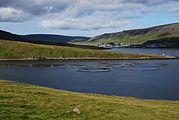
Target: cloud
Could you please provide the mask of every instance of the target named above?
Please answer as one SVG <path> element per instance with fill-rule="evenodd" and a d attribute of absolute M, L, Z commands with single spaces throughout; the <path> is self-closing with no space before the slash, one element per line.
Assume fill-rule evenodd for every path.
<path fill-rule="evenodd" d="M 84 17 L 79 19 L 73 18 L 58 18 L 54 19 L 44 20 L 40 23 L 41 26 L 45 28 L 49 28 L 64 29 L 68 29 L 66 30 L 70 29 L 83 30 L 96 30 L 110 28 L 117 28 L 123 25 L 128 24 L 132 22 L 131 20 L 119 20 L 115 21 L 117 20 L 112 20 L 107 17 L 103 16 L 97 16 L 93 17 L 87 16 L 89 17 Z"/>
<path fill-rule="evenodd" d="M 22 22 L 33 19 L 38 18 L 39 25 L 44 28 L 59 29 L 64 29 L 85 30 L 94 30 L 112 28 L 118 28 L 134 22 L 142 17 L 143 14 L 157 12 L 175 12 L 175 13 L 179 11 L 179 0 L 0 0 L 0 21 L 7 22 Z"/>
<path fill-rule="evenodd" d="M 68 29 L 87 30 L 94 30 L 110 28 L 119 28 L 132 23 L 133 22 L 137 19 L 141 17 L 143 14 L 153 12 L 160 12 L 162 11 L 167 12 L 171 12 L 178 11 L 179 7 L 175 7 L 179 2 L 177 1 L 157 0 L 155 1 L 147 0 L 98 0 L 77 0 L 79 1 L 71 5 L 65 9 L 63 11 L 53 15 L 50 17 L 47 16 L 45 19 L 40 22 L 40 26 L 44 27 L 45 28 L 64 29 Z"/>
<path fill-rule="evenodd" d="M 46 19 L 41 21 L 40 24 L 42 27 L 47 28 L 64 29 L 68 29 L 87 30 L 94 30 L 112 28 L 118 28 L 124 25 L 128 24 L 132 22 L 134 17 L 135 18 L 140 15 L 140 11 L 135 10 L 131 11 L 127 9 L 132 8 L 141 8 L 144 6 L 140 5 L 136 6 L 135 4 L 125 4 L 118 1 L 108 2 L 110 1 L 104 0 L 103 2 L 99 0 L 94 0 L 88 1 L 84 0 L 75 3 L 67 8 L 61 12 L 57 13 L 53 15 L 51 13 L 52 17 L 47 16 Z M 123 10 L 126 9 L 125 11 Z"/>
<path fill-rule="evenodd" d="M 4 8 L 6 7 L 0 7 L 0 21 L 3 22 L 20 22 L 26 20 L 28 17 L 28 15 L 21 10 L 16 9 L 8 7 Z"/>

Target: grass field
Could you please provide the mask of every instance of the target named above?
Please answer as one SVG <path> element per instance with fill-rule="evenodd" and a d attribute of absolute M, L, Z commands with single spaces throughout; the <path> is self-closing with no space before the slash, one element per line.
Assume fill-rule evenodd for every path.
<path fill-rule="evenodd" d="M 55 58 L 58 59 L 67 58 L 74 59 L 72 58 L 85 59 L 127 59 L 139 59 L 166 58 L 166 56 L 152 55 L 141 55 L 125 53 L 113 52 L 98 50 L 83 49 L 70 47 L 58 46 L 46 45 L 42 45 L 30 43 L 13 41 L 4 40 L 0 40 L 0 59 L 13 59 L 30 58 L 47 59 L 51 59 Z"/>
<path fill-rule="evenodd" d="M 0 80 L 0 120 L 26 120 L 30 119 L 41 120 L 72 120 L 86 120 L 84 119 L 101 120 L 105 119 L 108 120 L 179 120 L 179 101 L 154 100 L 144 100 L 128 97 L 107 96 L 103 95 L 91 94 L 87 94 L 57 90 L 43 87 L 34 86 L 32 85 L 15 83 L 13 82 Z"/>

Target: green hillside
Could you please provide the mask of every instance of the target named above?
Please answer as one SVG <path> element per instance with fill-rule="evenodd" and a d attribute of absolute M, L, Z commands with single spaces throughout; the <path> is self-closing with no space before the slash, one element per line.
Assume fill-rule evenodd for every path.
<path fill-rule="evenodd" d="M 170 120 L 179 120 L 179 101 L 154 100 L 144 100 L 128 97 L 107 96 L 103 95 L 91 94 L 85 94 L 58 90 L 41 87 L 25 84 L 21 84 L 8 81 L 4 81 L 0 80 L 0 120 L 28 120 L 32 119 L 39 120 L 80 120 L 89 119 L 104 120 L 102 119 L 111 120 Z"/>
<path fill-rule="evenodd" d="M 179 42 L 179 23 L 175 23 L 173 24 L 163 25 L 149 28 L 141 29 L 128 30 L 116 33 L 110 33 L 97 36 L 91 39 L 86 42 L 82 42 L 81 44 L 86 44 L 93 45 L 109 43 L 126 44 L 142 44 L 148 41 L 159 40 L 174 40 L 178 42 Z"/>
<path fill-rule="evenodd" d="M 77 48 L 60 46 L 42 45 L 30 43 L 13 41 L 1 40 L 0 41 L 0 59 L 25 59 L 29 58 L 38 59 L 66 59 L 64 58 L 69 59 L 141 59 L 160 58 L 167 58 L 166 56 L 152 55 L 141 55 L 125 53 L 113 52 L 98 50 L 83 49 Z"/>

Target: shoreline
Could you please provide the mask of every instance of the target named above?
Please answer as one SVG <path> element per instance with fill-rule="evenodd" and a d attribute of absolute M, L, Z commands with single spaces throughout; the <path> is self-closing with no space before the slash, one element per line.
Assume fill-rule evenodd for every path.
<path fill-rule="evenodd" d="M 136 58 L 47 58 L 43 59 L 42 57 L 42 59 L 38 58 L 26 58 L 10 59 L 0 59 L 0 61 L 47 61 L 51 60 L 60 61 L 86 61 L 101 60 L 170 60 L 179 59 L 178 57 L 172 56 L 165 56 L 164 58 L 160 57 L 162 58 L 146 58 L 148 57 L 144 58 L 146 57 Z"/>
<path fill-rule="evenodd" d="M 25 83 L 15 82 L 7 80 L 0 80 L 0 87 L 1 85 L 0 94 L 2 99 L 0 99 L 2 115 L 1 114 L 0 119 L 8 118 L 9 119 L 39 119 L 73 119 L 75 118 L 81 120 L 90 118 L 91 119 L 101 119 L 102 117 L 105 119 L 127 119 L 131 120 L 140 118 L 143 119 L 150 119 L 148 118 L 157 119 L 178 120 L 179 116 L 178 113 L 179 105 L 179 101 L 174 100 L 154 99 L 141 99 L 136 97 L 124 96 L 118 96 L 101 94 L 91 93 L 85 93 L 68 91 L 50 88 L 43 86 L 34 85 Z M 102 116 L 105 115 L 105 118 Z"/>
<path fill-rule="evenodd" d="M 128 98 L 132 98 L 144 101 L 146 100 L 149 101 L 168 101 L 179 102 L 179 100 L 175 99 L 177 100 L 169 99 L 153 98 L 142 98 L 133 96 L 119 95 L 113 95 L 102 93 L 86 92 L 82 92 L 70 90 L 55 88 L 41 85 L 33 84 L 32 83 L 20 82 L 12 80 L 0 79 L 0 82 L 7 82 L 17 84 L 25 85 L 29 85 L 42 88 L 50 89 L 63 92 L 70 93 L 82 94 L 91 95 L 89 94 L 94 95 L 102 96 L 115 97 L 119 97 Z"/>

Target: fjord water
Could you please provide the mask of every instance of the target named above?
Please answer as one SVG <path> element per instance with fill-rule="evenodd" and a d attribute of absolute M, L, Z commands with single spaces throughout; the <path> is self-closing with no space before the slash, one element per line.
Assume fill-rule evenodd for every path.
<path fill-rule="evenodd" d="M 0 79 L 12 80 L 19 82 L 26 83 L 64 90 L 75 91 L 79 92 L 92 93 L 97 93 L 110 95 L 127 96 L 132 96 L 140 98 L 149 99 L 158 99 L 175 100 L 179 100 L 179 66 L 179 60 L 144 60 L 140 61 L 134 60 L 120 60 L 116 61 L 65 61 L 4 61 L 0 61 Z"/>
<path fill-rule="evenodd" d="M 126 52 L 140 54 L 154 54 L 165 55 L 169 55 L 179 57 L 179 49 L 174 49 L 160 48 L 112 48 L 114 49 L 109 49 L 109 51 L 122 52 Z"/>

